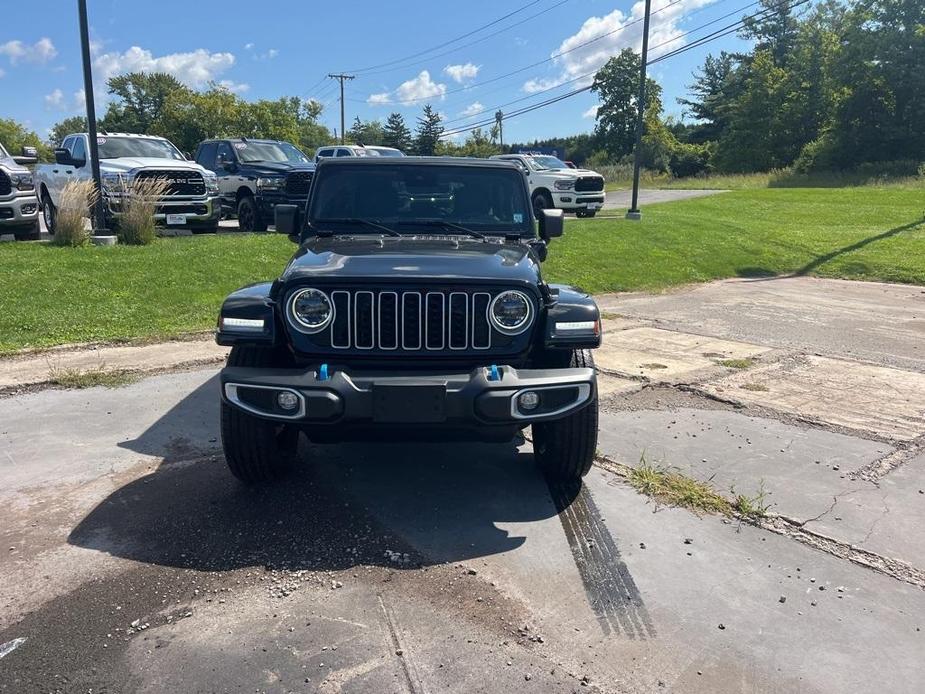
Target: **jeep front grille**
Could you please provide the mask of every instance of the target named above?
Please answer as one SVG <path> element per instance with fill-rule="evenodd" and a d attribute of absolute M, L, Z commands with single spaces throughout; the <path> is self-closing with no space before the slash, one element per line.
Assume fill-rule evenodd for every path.
<path fill-rule="evenodd" d="M 309 171 L 307 172 L 295 172 L 288 174 L 286 181 L 286 194 L 293 196 L 307 196 L 310 188 L 314 173 Z"/>
<path fill-rule="evenodd" d="M 492 331 L 488 322 L 487 310 L 492 297 L 492 293 L 480 291 L 440 291 L 336 290 L 329 293 L 335 308 L 335 317 L 330 329 L 330 344 L 332 348 L 391 352 L 402 351 L 448 352 L 470 350 L 487 350 L 491 347 Z"/>
<path fill-rule="evenodd" d="M 153 178 L 167 181 L 169 185 L 167 192 L 167 196 L 201 196 L 205 194 L 205 185 L 203 177 L 199 172 L 188 170 L 142 170 L 136 175 L 136 180 Z"/>
<path fill-rule="evenodd" d="M 604 188 L 604 179 L 599 176 L 584 176 L 577 179 L 575 186 L 575 192 L 593 192 L 602 191 Z"/>
<path fill-rule="evenodd" d="M 0 196 L 4 196 L 8 195 L 12 192 L 12 188 L 11 181 L 9 177 L 4 171 L 0 170 Z"/>

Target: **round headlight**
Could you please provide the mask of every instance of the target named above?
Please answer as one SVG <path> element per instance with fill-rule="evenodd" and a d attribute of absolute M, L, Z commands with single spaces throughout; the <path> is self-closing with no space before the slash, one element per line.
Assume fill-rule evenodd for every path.
<path fill-rule="evenodd" d="M 489 318 L 496 329 L 507 335 L 516 335 L 522 333 L 529 327 L 532 317 L 532 303 L 524 293 L 517 291 L 506 291 L 499 294 L 494 298 L 489 307 Z"/>
<path fill-rule="evenodd" d="M 334 316 L 334 307 L 327 295 L 322 291 L 312 288 L 296 291 L 289 300 L 289 313 L 294 325 L 300 331 L 311 333 L 318 333 L 330 324 Z"/>

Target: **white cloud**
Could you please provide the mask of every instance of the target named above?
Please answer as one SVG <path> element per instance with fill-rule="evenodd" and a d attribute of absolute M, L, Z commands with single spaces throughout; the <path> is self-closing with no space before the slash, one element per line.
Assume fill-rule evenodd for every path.
<path fill-rule="evenodd" d="M 86 94 L 84 89 L 80 88 L 73 93 L 73 102 L 75 111 L 82 111 L 86 109 Z M 94 94 L 96 94 L 96 89 L 94 89 Z"/>
<path fill-rule="evenodd" d="M 254 43 L 250 42 L 244 45 L 244 49 L 247 50 L 252 50 L 254 47 Z"/>
<path fill-rule="evenodd" d="M 484 106 L 480 102 L 476 101 L 469 105 L 464 110 L 460 112 L 460 115 L 465 116 L 471 116 L 481 112 L 484 110 Z"/>
<path fill-rule="evenodd" d="M 585 21 L 577 33 L 565 39 L 551 55 L 561 55 L 552 61 L 559 69 L 559 75 L 552 78 L 535 78 L 527 81 L 523 86 L 524 91 L 532 93 L 554 86 L 579 76 L 597 71 L 608 59 L 627 47 L 639 52 L 641 47 L 645 3 L 640 0 L 635 3 L 627 15 L 619 9 L 601 17 L 593 16 Z M 649 60 L 686 44 L 680 36 L 684 32 L 680 25 L 688 13 L 701 7 L 712 4 L 718 0 L 653 0 L 649 39 Z M 592 83 L 593 75 L 573 83 L 577 87 Z M 589 45 L 582 45 L 593 40 Z"/>
<path fill-rule="evenodd" d="M 278 56 L 279 52 L 278 49 L 272 48 L 271 47 L 266 54 L 267 58 L 272 59 Z"/>
<path fill-rule="evenodd" d="M 412 103 L 416 101 L 438 97 L 442 100 L 447 90 L 446 84 L 441 83 L 437 83 L 432 80 L 429 71 L 423 69 L 416 78 L 403 82 L 395 91 L 395 95 L 398 101 L 404 104 Z"/>
<path fill-rule="evenodd" d="M 590 119 L 596 118 L 599 106 L 597 105 L 593 105 L 582 114 L 582 118 L 592 118 Z"/>
<path fill-rule="evenodd" d="M 447 65 L 442 71 L 458 83 L 462 83 L 466 80 L 470 80 L 475 78 L 480 70 L 480 66 L 475 65 L 470 62 L 463 64 Z"/>
<path fill-rule="evenodd" d="M 234 55 L 227 52 L 211 53 L 204 49 L 197 49 L 190 52 L 169 54 L 156 57 L 148 50 L 135 45 L 122 53 L 112 52 L 99 55 L 93 64 L 99 73 L 103 82 L 115 75 L 131 72 L 163 72 L 172 75 L 182 82 L 192 87 L 203 87 L 233 66 L 235 61 Z"/>
<path fill-rule="evenodd" d="M 31 46 L 19 40 L 12 40 L 0 45 L 0 55 L 6 55 L 9 59 L 10 63 L 14 65 L 21 61 L 39 64 L 44 64 L 52 60 L 57 54 L 57 50 L 50 38 L 42 37 Z"/>
<path fill-rule="evenodd" d="M 64 100 L 64 95 L 61 89 L 57 88 L 50 93 L 44 96 L 44 101 L 47 109 L 59 109 L 63 106 Z"/>
<path fill-rule="evenodd" d="M 250 89 L 250 85 L 246 83 L 237 83 L 231 80 L 225 80 L 218 81 L 218 85 L 230 92 L 238 94 L 246 92 Z"/>
<path fill-rule="evenodd" d="M 386 92 L 381 93 L 376 93 L 369 96 L 367 100 L 367 104 L 371 106 L 375 106 L 386 105 L 391 103 L 391 98 L 390 93 Z"/>

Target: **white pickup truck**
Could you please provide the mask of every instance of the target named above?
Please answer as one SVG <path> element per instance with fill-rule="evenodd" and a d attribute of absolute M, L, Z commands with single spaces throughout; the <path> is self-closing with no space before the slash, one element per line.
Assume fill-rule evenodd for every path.
<path fill-rule="evenodd" d="M 120 133 L 101 133 L 97 140 L 100 162 L 102 193 L 107 227 L 117 225 L 121 210 L 122 197 L 133 181 L 144 178 L 158 178 L 169 182 L 168 192 L 157 207 L 155 219 L 168 226 L 186 227 L 196 231 L 213 231 L 217 229 L 221 211 L 218 183 L 215 174 L 188 159 L 169 141 L 161 137 Z M 61 190 L 70 181 L 90 178 L 89 141 L 86 132 L 65 136 L 60 146 L 54 150 L 56 163 L 37 166 L 34 176 L 41 209 L 48 232 L 54 234 L 56 210 Z"/>
<path fill-rule="evenodd" d="M 518 153 L 492 156 L 491 158 L 512 161 L 518 164 L 527 176 L 535 214 L 538 218 L 542 209 L 555 208 L 574 213 L 579 217 L 593 217 L 603 206 L 605 196 L 603 176 L 591 170 L 572 168 L 556 157 L 550 155 Z"/>
<path fill-rule="evenodd" d="M 22 157 L 11 156 L 0 142 L 0 234 L 12 233 L 17 240 L 36 240 L 40 238 L 38 206 L 32 173 L 21 164 L 35 162 L 34 153 L 28 153 L 24 147 Z"/>

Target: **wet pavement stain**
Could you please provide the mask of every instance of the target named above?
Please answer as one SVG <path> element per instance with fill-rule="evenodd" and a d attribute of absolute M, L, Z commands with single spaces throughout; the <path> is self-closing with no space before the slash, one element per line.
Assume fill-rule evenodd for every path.
<path fill-rule="evenodd" d="M 656 632 L 637 586 L 621 556 L 618 546 L 601 518 L 601 514 L 586 486 L 582 486 L 576 491 L 578 484 L 550 482 L 549 488 L 576 565 L 579 571 L 590 604 L 604 633 L 621 633 L 632 639 L 644 639 L 656 636 Z"/>

